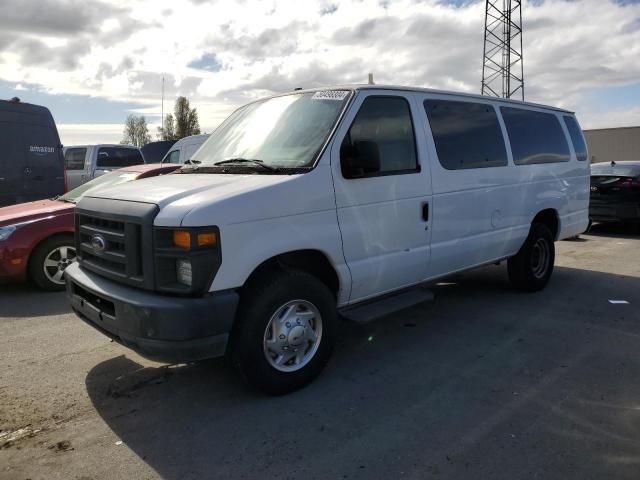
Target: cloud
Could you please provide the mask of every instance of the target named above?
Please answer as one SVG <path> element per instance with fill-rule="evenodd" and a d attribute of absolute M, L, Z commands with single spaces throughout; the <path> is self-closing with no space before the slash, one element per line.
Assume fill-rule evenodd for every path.
<path fill-rule="evenodd" d="M 334 3 L 330 3 L 332 4 L 328 4 L 325 6 L 321 7 L 320 11 L 320 15 L 324 16 L 325 15 L 330 15 L 334 13 L 338 10 L 338 5 Z"/>
<path fill-rule="evenodd" d="M 218 71 L 222 69 L 222 64 L 214 53 L 205 53 L 199 58 L 189 63 L 187 66 L 191 68 L 209 71 L 214 72 Z"/>
<path fill-rule="evenodd" d="M 53 47 L 38 39 L 29 37 L 16 40 L 11 45 L 12 51 L 20 56 L 22 64 L 28 67 L 33 66 L 53 68 L 63 71 L 69 71 L 77 68 L 79 59 L 90 51 L 90 47 L 86 42 L 80 41 L 70 41 L 61 46 Z"/>
<path fill-rule="evenodd" d="M 266 28 L 259 32 L 243 33 L 238 35 L 227 25 L 223 26 L 218 34 L 209 38 L 205 43 L 215 45 L 218 51 L 233 52 L 234 55 L 238 55 L 251 60 L 258 60 L 270 57 L 285 57 L 294 53 L 298 50 L 300 37 L 313 32 L 317 27 L 307 22 L 301 21 L 294 21 L 277 28 Z"/>
<path fill-rule="evenodd" d="M 94 32 L 104 19 L 126 13 L 126 9 L 114 6 L 100 1 L 72 0 L 4 0 L 2 8 L 2 14 L 0 18 L 0 29 L 6 32 L 11 31 L 21 33 L 33 33 L 56 36 L 69 36 L 82 32 Z"/>
<path fill-rule="evenodd" d="M 373 72 L 376 82 L 478 92 L 481 78 L 484 2 L 460 0 L 398 0 L 390 2 L 375 0 L 308 0 L 301 9 L 300 3 L 286 0 L 225 2 L 196 0 L 181 3 L 179 8 L 161 0 L 112 0 L 108 2 L 70 0 L 4 0 L 8 4 L 0 18 L 0 78 L 14 84 L 35 84 L 50 94 L 88 95 L 135 105 L 148 116 L 160 115 L 160 83 L 165 76 L 165 99 L 170 102 L 179 94 L 187 95 L 200 113 L 201 125 L 210 131 L 224 115 L 240 104 L 273 92 L 338 83 L 366 82 L 368 72 Z M 523 2 L 525 93 L 528 100 L 562 106 L 577 111 L 589 123 L 601 118 L 639 124 L 637 103 L 608 109 L 612 115 L 596 115 L 588 93 L 594 90 L 635 83 L 640 76 L 640 6 L 637 2 L 544 0 Z"/>
<path fill-rule="evenodd" d="M 5 0 L 0 18 L 0 46 L 3 56 L 16 56 L 20 66 L 51 69 L 63 72 L 75 71 L 79 69 L 81 59 L 95 49 L 102 47 L 111 48 L 120 43 L 126 43 L 134 34 L 157 24 L 154 24 L 134 18 L 129 8 L 99 1 L 69 0 Z M 102 67 L 100 78 L 104 77 L 106 71 Z"/>
<path fill-rule="evenodd" d="M 146 71 L 136 71 L 129 74 L 129 79 L 130 93 L 143 95 L 151 93 L 158 97 L 162 88 L 162 80 L 164 77 L 164 91 L 167 98 L 182 96 L 192 97 L 196 95 L 198 88 L 203 79 L 189 75 L 178 80 L 172 75 Z"/>

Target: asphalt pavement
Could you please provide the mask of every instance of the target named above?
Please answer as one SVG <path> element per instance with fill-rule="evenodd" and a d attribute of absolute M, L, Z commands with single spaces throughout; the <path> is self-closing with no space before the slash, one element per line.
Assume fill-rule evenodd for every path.
<path fill-rule="evenodd" d="M 557 242 L 556 269 L 546 290 L 533 294 L 518 293 L 509 287 L 505 265 L 488 267 L 447 278 L 434 287 L 435 300 L 365 325 L 341 324 L 337 348 L 326 371 L 309 387 L 284 397 L 266 397 L 244 386 L 224 359 L 191 365 L 166 366 L 145 360 L 90 328 L 70 313 L 64 294 L 41 292 L 28 285 L 0 286 L 0 478 L 5 479 L 264 479 L 605 479 L 640 478 L 640 234 L 613 226 L 598 226 L 578 240 Z"/>

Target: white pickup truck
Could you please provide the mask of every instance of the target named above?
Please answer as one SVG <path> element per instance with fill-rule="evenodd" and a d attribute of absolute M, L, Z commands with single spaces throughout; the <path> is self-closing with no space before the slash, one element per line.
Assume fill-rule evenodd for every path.
<path fill-rule="evenodd" d="M 75 312 L 93 327 L 145 356 L 169 362 L 185 362 L 228 354 L 251 384 L 274 395 L 302 387 L 316 377 L 328 361 L 336 336 L 341 332 L 339 317 L 364 321 L 429 298 L 423 285 L 456 272 L 507 259 L 510 282 L 518 289 L 532 292 L 546 287 L 554 266 L 554 241 L 582 233 L 588 225 L 589 165 L 585 142 L 574 114 L 564 110 L 515 101 L 423 89 L 370 85 L 297 91 L 256 101 L 237 110 L 214 131 L 189 164 L 172 174 L 126 184 L 85 196 L 76 207 L 76 242 L 79 262 L 66 268 L 67 294 Z"/>

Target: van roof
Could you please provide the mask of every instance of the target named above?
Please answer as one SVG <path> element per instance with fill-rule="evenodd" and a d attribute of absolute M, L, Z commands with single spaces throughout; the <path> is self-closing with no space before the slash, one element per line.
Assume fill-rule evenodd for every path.
<path fill-rule="evenodd" d="M 468 93 L 425 88 L 394 85 L 372 84 L 346 84 L 316 88 L 304 89 L 293 92 L 311 92 L 322 90 L 334 90 L 339 89 L 362 90 L 384 90 L 403 91 L 427 93 L 442 95 L 449 95 L 459 97 L 466 97 L 485 101 L 489 100 L 494 101 L 515 107 L 520 106 L 528 106 L 536 108 L 542 108 L 572 114 L 575 112 L 557 107 L 511 99 Z M 292 92 L 286 92 L 287 94 Z"/>
<path fill-rule="evenodd" d="M 196 134 L 198 135 L 193 135 L 185 137 L 182 138 L 175 142 L 175 144 L 182 144 L 191 142 L 195 141 L 206 140 L 207 137 L 209 137 L 209 134 Z"/>
<path fill-rule="evenodd" d="M 17 101 L 0 99 L 0 111 L 17 112 L 31 114 L 42 114 L 49 115 L 50 113 L 48 109 L 44 106 L 27 103 L 21 101 Z"/>
<path fill-rule="evenodd" d="M 18 123 L 38 125 L 55 128 L 55 124 L 53 118 L 49 109 L 43 106 L 26 103 L 20 101 L 4 100 L 0 100 L 0 120 L 4 122 L 14 122 Z"/>

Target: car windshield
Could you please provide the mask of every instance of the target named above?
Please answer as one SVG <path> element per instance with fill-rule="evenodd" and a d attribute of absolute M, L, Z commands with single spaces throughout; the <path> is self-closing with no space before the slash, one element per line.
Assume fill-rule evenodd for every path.
<path fill-rule="evenodd" d="M 612 165 L 609 163 L 604 163 L 600 164 L 591 164 L 591 175 L 601 175 L 624 176 L 629 176 L 631 177 L 640 175 L 640 164 L 632 165 L 616 164 Z"/>
<path fill-rule="evenodd" d="M 76 203 L 85 195 L 89 192 L 93 192 L 94 190 L 130 181 L 136 178 L 139 174 L 139 172 L 122 171 L 115 171 L 103 175 L 81 185 L 58 198 L 59 200 Z"/>
<path fill-rule="evenodd" d="M 298 168 L 311 167 L 329 135 L 349 97 L 350 90 L 326 90 L 321 91 L 285 95 L 255 102 L 238 109 L 213 132 L 210 137 L 192 158 L 199 168 L 213 166 L 219 162 L 224 162 L 224 168 L 232 168 L 235 164 L 254 169 L 258 172 L 270 172 L 260 167 L 258 163 L 277 168 Z"/>

